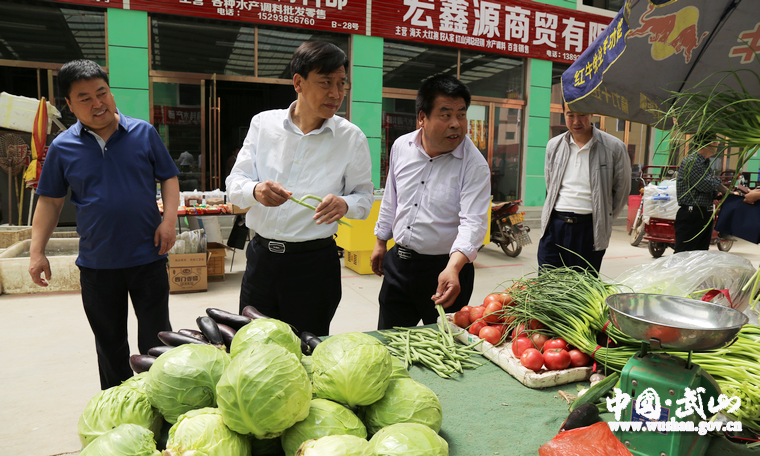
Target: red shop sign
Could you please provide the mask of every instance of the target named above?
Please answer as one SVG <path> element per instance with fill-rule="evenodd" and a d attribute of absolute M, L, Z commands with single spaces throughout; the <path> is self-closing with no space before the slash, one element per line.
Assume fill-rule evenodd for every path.
<path fill-rule="evenodd" d="M 481 51 L 563 62 L 574 62 L 586 47 L 604 30 L 612 19 L 606 17 L 524 0 L 386 0 L 372 3 L 371 35 L 380 37 L 473 49 Z"/>
<path fill-rule="evenodd" d="M 366 0 L 198 0 L 130 0 L 130 9 L 167 14 L 193 16 L 303 28 L 350 33 L 364 33 L 366 29 Z"/>

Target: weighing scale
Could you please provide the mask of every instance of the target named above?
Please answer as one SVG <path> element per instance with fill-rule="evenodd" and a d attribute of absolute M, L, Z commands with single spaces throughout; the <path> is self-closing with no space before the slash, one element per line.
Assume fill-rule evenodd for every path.
<path fill-rule="evenodd" d="M 691 361 L 691 352 L 722 348 L 731 343 L 743 325 L 748 322 L 748 317 L 736 310 L 722 305 L 673 296 L 650 294 L 624 293 L 609 296 L 606 300 L 613 324 L 625 334 L 642 342 L 641 350 L 629 360 L 622 370 L 620 378 L 620 389 L 631 397 L 630 401 L 620 417 L 621 421 L 641 421 L 644 429 L 647 421 L 693 421 L 696 430 L 701 417 L 695 412 L 682 418 L 676 417 L 676 410 L 686 411 L 687 407 L 678 401 L 685 398 L 686 387 L 695 392 L 701 386 L 702 409 L 709 420 L 708 402 L 711 397 L 716 403 L 721 389 L 709 374 Z M 633 455 L 650 456 L 699 456 L 704 454 L 710 441 L 710 434 L 700 436 L 697 432 L 651 431 L 618 431 L 614 433 Z M 636 398 L 651 387 L 659 398 L 660 416 L 653 420 L 635 411 Z M 654 350 L 669 349 L 688 352 L 688 360 L 659 351 L 653 353 L 650 348 Z"/>

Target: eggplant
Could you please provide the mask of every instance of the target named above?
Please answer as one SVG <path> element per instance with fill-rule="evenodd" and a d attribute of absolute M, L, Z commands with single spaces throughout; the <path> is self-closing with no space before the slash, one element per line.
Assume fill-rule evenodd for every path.
<path fill-rule="evenodd" d="M 201 331 L 190 329 L 181 329 L 176 332 L 180 334 L 187 336 L 193 337 L 204 342 L 210 342 Z"/>
<path fill-rule="evenodd" d="M 251 318 L 243 315 L 239 315 L 216 308 L 207 308 L 206 311 L 207 315 L 217 322 L 227 325 L 236 330 L 240 329 L 251 321 Z"/>
<path fill-rule="evenodd" d="M 159 346 L 153 347 L 148 350 L 148 354 L 152 356 L 157 357 L 166 352 L 176 347 L 172 346 L 165 345 L 163 346 Z"/>
<path fill-rule="evenodd" d="M 311 354 L 311 350 L 309 346 L 302 340 L 300 342 L 301 350 L 303 355 L 310 356 Z"/>
<path fill-rule="evenodd" d="M 204 344 L 208 345 L 208 342 L 204 342 L 194 337 L 189 336 L 170 331 L 162 331 L 158 333 L 158 337 L 164 344 L 172 346 L 177 346 L 190 343 L 195 344 Z"/>
<path fill-rule="evenodd" d="M 223 350 L 226 348 L 219 328 L 216 322 L 211 318 L 207 316 L 201 316 L 196 319 L 197 324 L 202 333 L 209 342 L 211 344 Z"/>
<path fill-rule="evenodd" d="M 131 355 L 129 361 L 130 366 L 135 373 L 140 373 L 148 371 L 157 358 L 150 355 L 136 354 L 138 355 Z"/>
<path fill-rule="evenodd" d="M 236 330 L 227 325 L 221 323 L 217 323 L 218 327 L 228 351 L 229 352 L 231 348 L 232 341 L 236 333 Z"/>
<path fill-rule="evenodd" d="M 573 410 L 562 424 L 560 428 L 560 432 L 566 431 L 582 427 L 586 427 L 601 421 L 598 407 L 592 403 L 584 403 L 579 406 L 574 410 Z"/>
<path fill-rule="evenodd" d="M 318 337 L 311 333 L 303 331 L 300 337 L 302 342 L 306 344 L 309 348 L 309 352 L 312 353 L 318 344 L 322 342 Z M 303 350 L 303 345 L 302 348 Z"/>
<path fill-rule="evenodd" d="M 269 318 L 271 318 L 267 316 L 258 311 L 255 307 L 251 306 L 245 306 L 242 311 L 242 315 L 250 318 L 252 319 Z"/>

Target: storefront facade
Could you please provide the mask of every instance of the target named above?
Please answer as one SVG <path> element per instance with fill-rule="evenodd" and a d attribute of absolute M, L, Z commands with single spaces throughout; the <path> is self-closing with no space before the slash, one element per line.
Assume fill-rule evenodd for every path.
<path fill-rule="evenodd" d="M 242 145 L 251 117 L 262 110 L 287 107 L 295 98 L 288 63 L 295 48 L 306 40 L 329 40 L 345 50 L 350 57 L 349 92 L 339 113 L 360 127 L 369 139 L 373 162 L 373 180 L 377 188 L 384 186 L 390 147 L 396 138 L 416 128 L 414 99 L 421 80 L 438 73 L 455 75 L 469 86 L 474 98 L 468 114 L 468 133 L 492 167 L 492 192 L 495 201 L 522 199 L 527 206 L 542 206 L 545 197 L 544 166 L 545 146 L 550 137 L 564 131 L 559 76 L 607 25 L 613 13 L 572 0 L 498 0 L 492 1 L 458 0 L 277 0 L 258 1 L 226 0 L 72 0 L 66 1 L 0 0 L 0 90 L 21 96 L 46 97 L 64 112 L 64 125 L 74 123 L 56 86 L 56 72 L 64 62 L 76 58 L 92 58 L 107 69 L 117 105 L 123 113 L 153 122 L 179 166 L 182 190 L 224 188 L 224 179 L 234 161 L 234 151 Z M 633 165 L 652 164 L 653 147 L 657 142 L 650 127 L 610 118 L 596 118 L 597 126 L 627 142 Z"/>

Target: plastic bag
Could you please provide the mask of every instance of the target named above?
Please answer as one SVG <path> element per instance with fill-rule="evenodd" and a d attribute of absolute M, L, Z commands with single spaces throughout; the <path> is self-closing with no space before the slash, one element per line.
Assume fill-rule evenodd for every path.
<path fill-rule="evenodd" d="M 652 217 L 671 220 L 675 220 L 676 215 L 679 208 L 677 197 L 676 184 L 676 180 L 665 180 L 658 185 L 650 184 L 645 187 L 643 198 L 644 203 L 642 215 L 645 223 L 649 223 L 649 217 Z"/>
<path fill-rule="evenodd" d="M 204 230 L 198 230 L 186 231 L 178 235 L 174 245 L 168 254 L 179 254 L 202 253 L 206 253 L 207 242 Z"/>
<path fill-rule="evenodd" d="M 737 255 L 725 252 L 708 250 L 683 252 L 660 258 L 648 264 L 644 264 L 631 268 L 617 277 L 616 281 L 638 293 L 650 293 L 686 297 L 695 292 L 711 289 L 728 289 L 731 303 L 721 293 L 710 301 L 743 311 L 748 307 L 750 300 L 750 290 L 745 291 L 741 290 L 753 275 L 755 270 L 750 261 Z M 690 296 L 695 299 L 701 299 L 705 292 Z"/>
<path fill-rule="evenodd" d="M 606 422 L 600 422 L 589 426 L 570 430 L 559 433 L 550 441 L 539 448 L 539 456 L 632 456 L 631 452 L 615 437 Z"/>

